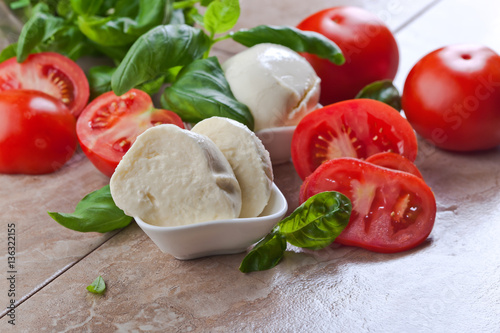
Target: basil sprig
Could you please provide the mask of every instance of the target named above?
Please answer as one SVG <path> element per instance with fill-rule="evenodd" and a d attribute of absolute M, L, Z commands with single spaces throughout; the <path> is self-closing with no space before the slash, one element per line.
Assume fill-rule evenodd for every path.
<path fill-rule="evenodd" d="M 389 105 L 396 109 L 397 111 L 401 111 L 401 97 L 399 92 L 391 80 L 383 80 L 379 81 L 376 81 L 367 85 L 357 94 L 355 98 L 364 98 L 377 100 Z"/>
<path fill-rule="evenodd" d="M 254 120 L 252 115 L 247 106 L 237 101 L 231 91 L 222 69 L 216 57 L 209 57 L 211 58 L 197 60 L 182 69 L 179 73 L 176 80 L 170 87 L 166 88 L 162 96 L 162 107 L 173 111 L 181 115 L 182 119 L 187 122 L 195 123 L 207 118 L 214 116 L 221 116 L 233 119 L 242 123 L 252 129 L 254 128 Z"/>
<path fill-rule="evenodd" d="M 66 214 L 67 213 L 47 212 L 51 217 L 60 224 L 65 227 L 76 231 L 85 232 L 96 232 L 103 233 L 122 228 L 127 226 L 132 221 L 132 217 L 127 216 L 121 209 L 117 207 L 111 195 L 109 185 L 107 185 L 102 188 L 87 195 L 77 204 L 74 213 Z"/>
<path fill-rule="evenodd" d="M 352 208 L 351 202 L 348 197 L 338 192 L 332 191 L 327 191 L 316 194 L 307 200 L 292 213 L 291 215 L 279 222 L 277 226 L 265 237 L 246 255 L 241 264 L 239 270 L 244 273 L 269 269 L 277 265 L 283 256 L 286 249 L 286 242 L 299 247 L 316 250 L 324 248 L 332 243 L 348 224 Z"/>

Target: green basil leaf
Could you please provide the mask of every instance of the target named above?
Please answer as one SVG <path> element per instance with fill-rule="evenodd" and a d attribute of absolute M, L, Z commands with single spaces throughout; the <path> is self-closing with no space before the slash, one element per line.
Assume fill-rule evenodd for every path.
<path fill-rule="evenodd" d="M 280 233 L 284 235 L 289 243 L 298 247 L 316 250 L 321 249 L 331 244 L 335 239 L 345 228 L 348 224 L 352 208 L 351 201 L 344 195 L 337 192 L 331 191 L 319 193 L 307 200 L 300 206 L 288 217 L 278 223 Z"/>
<path fill-rule="evenodd" d="M 167 14 L 167 0 L 140 0 L 139 12 L 136 18 L 110 16 L 106 17 L 96 16 L 78 16 L 78 25 L 80 29 L 88 38 L 96 43 L 110 47 L 130 45 L 140 36 L 152 28 L 164 23 L 165 18 Z"/>
<path fill-rule="evenodd" d="M 387 104 L 400 112 L 402 108 L 401 103 L 401 98 L 400 94 L 398 90 L 393 84 L 392 80 L 382 80 L 380 81 L 376 81 L 366 86 L 357 94 L 355 98 L 364 98 L 377 100 Z"/>
<path fill-rule="evenodd" d="M 345 59 L 339 47 L 332 41 L 321 34 L 310 31 L 303 31 L 293 27 L 281 26 L 274 26 L 260 25 L 250 29 L 242 29 L 236 32 L 230 33 L 230 37 L 237 42 L 245 46 L 250 47 L 262 43 L 271 43 L 283 45 L 297 52 L 303 52 L 317 55 L 318 57 L 327 59 L 335 64 L 340 65 L 344 63 Z"/>
<path fill-rule="evenodd" d="M 73 10 L 71 6 L 71 1 L 74 1 L 72 0 L 61 0 L 57 2 L 56 12 L 57 16 L 62 17 L 64 17 L 70 20 L 72 20 L 72 15 L 74 14 Z"/>
<path fill-rule="evenodd" d="M 276 228 L 264 238 L 256 244 L 254 248 L 247 253 L 240 265 L 239 270 L 244 273 L 266 270 L 275 267 L 281 260 L 287 247 L 285 237 L 278 232 Z"/>
<path fill-rule="evenodd" d="M 0 63 L 11 58 L 16 56 L 17 44 L 18 43 L 13 43 L 9 45 L 0 52 Z"/>
<path fill-rule="evenodd" d="M 106 289 L 106 285 L 104 279 L 101 277 L 103 276 L 98 276 L 86 289 L 90 292 L 96 294 L 102 294 L 104 293 Z"/>
<path fill-rule="evenodd" d="M 179 73 L 176 80 L 171 86 L 166 88 L 162 96 L 162 106 L 175 112 L 185 121 L 195 123 L 209 117 L 216 116 L 231 118 L 244 124 L 253 130 L 254 125 L 254 121 L 250 111 L 247 106 L 237 101 L 231 91 L 222 69 L 216 57 L 208 57 L 210 58 L 196 60 L 182 69 Z"/>
<path fill-rule="evenodd" d="M 80 15 L 89 16 L 96 15 L 99 11 L 104 2 L 104 0 L 70 0 L 71 6 L 74 12 L 75 12 Z"/>
<path fill-rule="evenodd" d="M 22 9 L 20 8 L 28 7 L 30 4 L 30 0 L 17 0 L 19 1 L 15 1 L 11 3 L 10 3 L 9 7 L 13 10 Z"/>
<path fill-rule="evenodd" d="M 236 24 L 238 20 L 240 15 L 240 11 L 239 0 L 216 0 L 211 2 L 208 6 L 203 18 L 204 27 L 212 34 L 222 33 L 230 30 Z"/>
<path fill-rule="evenodd" d="M 40 47 L 43 51 L 53 51 L 64 55 L 75 61 L 85 55 L 97 55 L 97 50 L 85 36 L 80 31 L 77 26 L 67 26 L 56 33 L 52 39 Z"/>
<path fill-rule="evenodd" d="M 123 211 L 116 206 L 111 195 L 109 185 L 107 185 L 102 188 L 87 195 L 77 204 L 74 213 L 69 214 L 53 212 L 47 212 L 51 217 L 60 224 L 67 228 L 77 231 L 84 232 L 98 232 L 103 233 L 122 228 L 128 225 L 132 221 L 132 217 L 125 215 Z"/>
<path fill-rule="evenodd" d="M 90 99 L 92 100 L 104 93 L 111 91 L 111 78 L 113 73 L 115 72 L 116 68 L 108 66 L 95 66 L 90 68 L 88 72 L 87 77 L 89 82 L 90 90 Z"/>
<path fill-rule="evenodd" d="M 210 39 L 202 30 L 186 25 L 163 25 L 152 29 L 143 35 L 134 43 L 117 69 L 112 78 L 112 87 L 115 94 L 121 95 L 140 84 L 156 78 L 160 75 L 166 74 L 171 67 L 187 65 L 196 59 L 200 59 L 210 46 Z"/>
<path fill-rule="evenodd" d="M 60 30 L 64 28 L 64 19 L 52 15 L 41 11 L 37 11 L 25 24 L 22 29 L 18 39 L 17 52 L 17 62 L 23 62 L 32 51 L 37 47 L 55 35 Z"/>
<path fill-rule="evenodd" d="M 206 7 L 215 0 L 201 0 L 200 3 L 200 5 Z"/>

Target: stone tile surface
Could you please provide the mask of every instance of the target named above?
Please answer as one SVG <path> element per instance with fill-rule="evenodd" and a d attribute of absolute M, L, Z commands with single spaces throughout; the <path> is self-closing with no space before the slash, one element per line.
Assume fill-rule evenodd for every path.
<path fill-rule="evenodd" d="M 319 251 L 305 251 L 290 246 L 282 263 L 272 270 L 247 274 L 239 273 L 238 268 L 244 254 L 211 257 L 181 262 L 161 252 L 134 223 L 120 232 L 105 235 L 76 233 L 60 226 L 48 217 L 46 210 L 70 211 L 85 194 L 104 185 L 108 181 L 79 153 L 59 173 L 43 176 L 16 176 L 0 175 L 0 220 L 4 224 L 16 222 L 17 258 L 17 299 L 24 301 L 16 310 L 16 327 L 10 326 L 8 315 L 0 318 L 0 332 L 344 332 L 498 332 L 500 325 L 500 244 L 497 240 L 500 233 L 500 149 L 472 154 L 455 154 L 441 151 L 420 140 L 417 165 L 436 195 L 438 211 L 435 227 L 427 241 L 420 247 L 401 254 L 378 254 L 350 247 L 335 246 Z M 386 20 L 396 34 L 402 53 L 401 69 L 396 82 L 400 88 L 405 75 L 419 57 L 443 43 L 469 41 L 486 43 L 500 52 L 500 46 L 496 34 L 500 27 L 495 15 L 500 8 L 496 1 L 447 0 L 414 2 L 406 1 L 349 1 L 378 13 L 399 4 L 403 10 Z M 244 0 L 241 27 L 259 24 L 296 24 L 302 17 L 323 7 L 347 3 L 347 1 L 280 1 Z M 289 162 L 275 167 L 276 182 L 287 197 L 291 212 L 297 205 L 300 180 Z M 0 302 L 6 306 L 9 284 L 7 277 L 6 237 L 0 237 L 1 258 Z M 103 296 L 90 294 L 84 288 L 101 274 L 109 287 Z M 214 53 L 223 59 L 237 50 L 221 45 Z"/>

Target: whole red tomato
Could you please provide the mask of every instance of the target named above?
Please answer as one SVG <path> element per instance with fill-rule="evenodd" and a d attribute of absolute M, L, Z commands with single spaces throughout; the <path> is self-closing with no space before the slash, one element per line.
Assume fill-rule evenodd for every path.
<path fill-rule="evenodd" d="M 76 127 L 76 120 L 67 107 L 59 100 L 40 91 L 19 90 L 0 91 L 0 173 L 44 174 L 58 170 L 71 158 L 77 146 Z"/>
<path fill-rule="evenodd" d="M 325 59 L 309 54 L 303 54 L 311 64 L 322 81 L 320 103 L 326 105 L 339 101 L 354 98 L 363 87 L 372 82 L 385 79 L 394 79 L 399 65 L 399 53 L 396 41 L 388 27 L 375 15 L 363 9 L 355 7 L 335 7 L 320 11 L 306 18 L 296 27 L 302 30 L 314 31 L 322 34 L 337 44 L 342 51 L 346 59 L 345 64 L 338 66 Z"/>
<path fill-rule="evenodd" d="M 454 45 L 441 48 L 432 52 L 425 56 L 412 68 L 405 82 L 402 99 L 403 108 L 408 120 L 412 125 L 418 134 L 427 139 L 440 148 L 456 151 L 474 151 L 492 148 L 500 144 L 500 56 L 489 48 L 478 45 Z"/>

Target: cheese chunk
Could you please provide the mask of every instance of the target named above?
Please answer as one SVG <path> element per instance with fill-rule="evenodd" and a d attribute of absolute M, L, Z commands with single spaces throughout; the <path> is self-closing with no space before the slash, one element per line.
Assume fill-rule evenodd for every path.
<path fill-rule="evenodd" d="M 230 119 L 218 117 L 213 117 L 204 120 L 195 125 L 191 131 L 207 136 L 217 145 L 229 162 L 234 172 L 240 186 L 242 195 L 242 205 L 240 217 L 254 217 L 259 215 L 263 210 L 269 201 L 273 179 L 273 174 L 271 162 L 269 154 L 258 137 L 244 125 L 236 121 Z"/>
<path fill-rule="evenodd" d="M 182 129 L 174 125 L 166 124 L 150 128 L 140 135 L 122 159 L 110 180 L 111 193 L 115 202 L 127 215 L 140 218 L 147 223 L 160 226 L 176 226 L 214 220 L 235 218 L 239 216 L 241 208 L 241 190 L 230 165 L 222 153 L 210 139 L 202 135 Z"/>
<path fill-rule="evenodd" d="M 248 106 L 255 120 L 255 131 L 267 128 L 296 125 L 307 113 L 317 108 L 320 94 L 320 79 L 316 74 L 314 70 L 307 60 L 294 51 L 281 45 L 262 43 L 254 46 L 229 58 L 222 66 L 227 80 L 236 99 Z"/>

